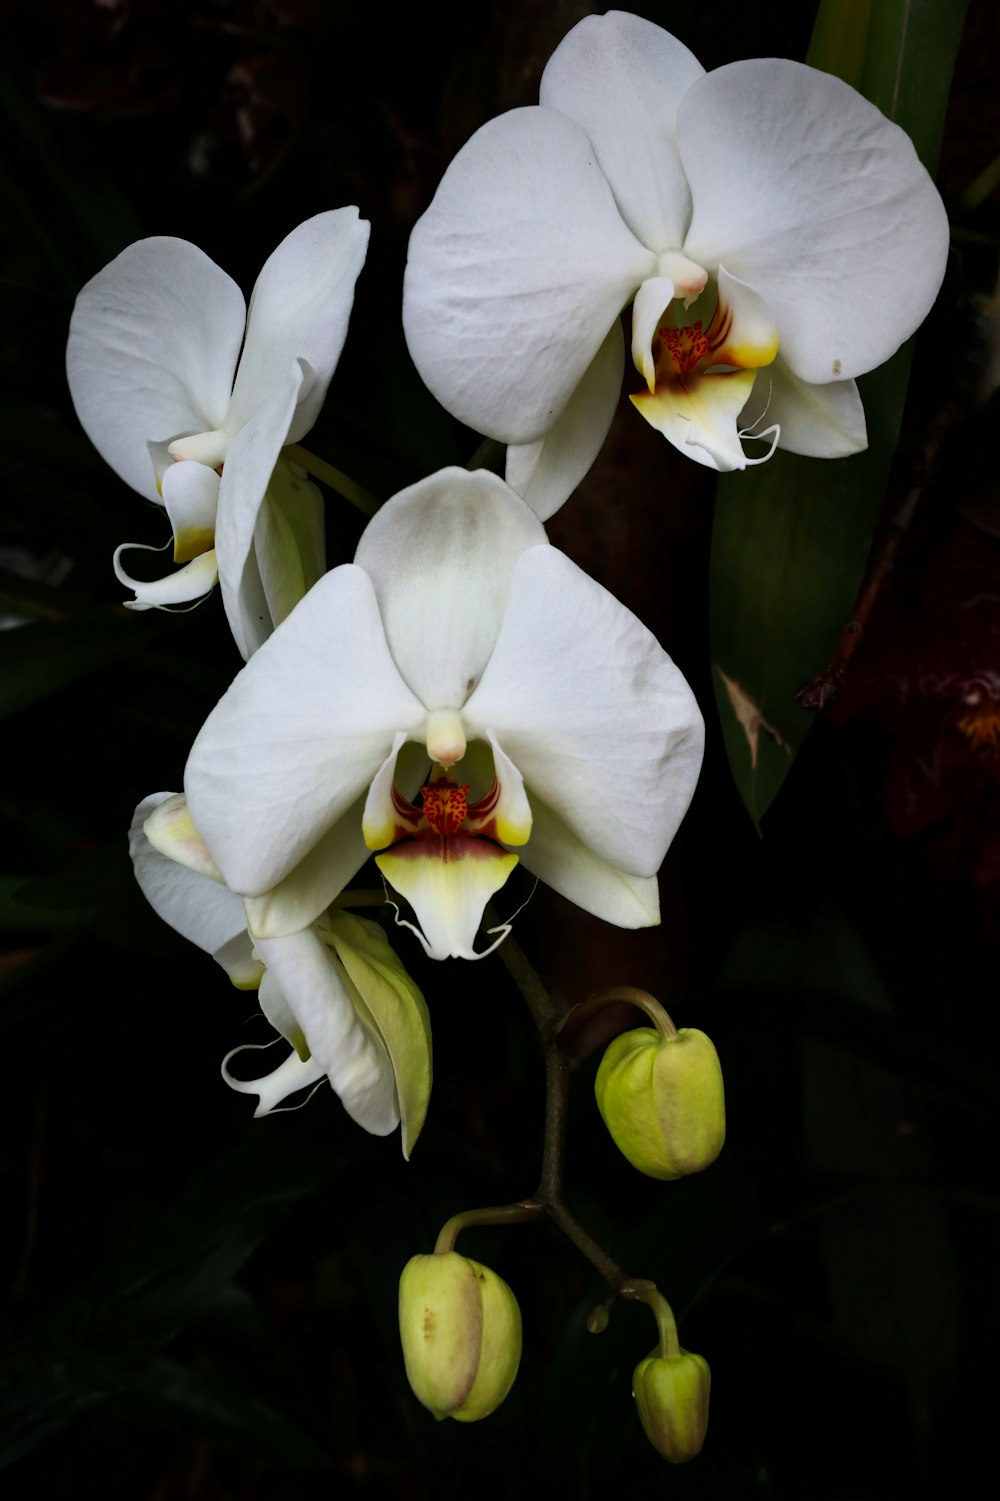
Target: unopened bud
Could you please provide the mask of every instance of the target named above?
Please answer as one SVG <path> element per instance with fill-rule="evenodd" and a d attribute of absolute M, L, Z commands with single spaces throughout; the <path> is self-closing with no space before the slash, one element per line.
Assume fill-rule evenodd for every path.
<path fill-rule="evenodd" d="M 717 1052 L 707 1035 L 695 1029 L 682 1029 L 671 1037 L 664 1037 L 653 1028 L 640 1028 L 621 1035 L 608 1046 L 594 1084 L 599 1110 L 618 1148 L 637 1169 L 650 1176 L 664 1181 L 702 1170 L 715 1160 L 725 1140 L 724 1086 Z"/>
<path fill-rule="evenodd" d="M 633 1392 L 644 1431 L 656 1450 L 671 1463 L 682 1463 L 693 1458 L 700 1452 L 706 1436 L 711 1376 L 708 1364 L 702 1356 L 681 1350 L 676 1356 L 654 1354 L 639 1363 L 633 1375 Z"/>
<path fill-rule="evenodd" d="M 399 1324 L 407 1377 L 417 1399 L 439 1418 L 450 1416 L 466 1423 L 488 1416 L 503 1401 L 515 1379 L 521 1355 L 522 1330 L 520 1311 L 514 1294 L 503 1279 L 486 1267 L 453 1251 L 412 1257 L 402 1272 L 399 1291 Z"/>

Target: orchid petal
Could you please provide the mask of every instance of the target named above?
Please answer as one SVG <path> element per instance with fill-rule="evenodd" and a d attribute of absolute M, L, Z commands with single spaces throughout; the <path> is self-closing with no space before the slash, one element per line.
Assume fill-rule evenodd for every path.
<path fill-rule="evenodd" d="M 693 795 L 701 763 L 704 728 L 700 712 L 685 679 L 647 629 L 611 595 L 554 548 L 533 548 L 523 555 L 515 570 L 507 613 L 490 663 L 463 712 L 470 734 L 496 736 L 523 776 L 530 800 L 535 793 L 599 856 L 632 875 L 651 876 L 656 872 Z"/>
<path fill-rule="evenodd" d="M 519 858 L 482 838 L 454 835 L 446 839 L 407 839 L 376 858 L 376 864 L 391 886 L 411 903 L 421 928 L 400 919 L 401 925 L 412 928 L 429 957 L 479 959 L 492 950 L 476 952 L 474 942 L 487 901 L 504 885 Z"/>
<path fill-rule="evenodd" d="M 543 437 L 529 444 L 512 445 L 507 448 L 505 481 L 544 522 L 557 511 L 588 472 L 601 449 L 617 408 L 624 370 L 624 344 L 620 323 L 615 322 L 557 421 Z"/>
<path fill-rule="evenodd" d="M 370 852 L 361 834 L 361 816 L 365 801 L 363 794 L 315 844 L 295 867 L 273 888 L 262 895 L 245 899 L 249 930 L 255 937 L 278 938 L 301 930 L 317 919 L 331 904 L 369 857 Z"/>
<path fill-rule="evenodd" d="M 242 900 L 217 880 L 187 865 L 179 864 L 156 849 L 144 833 L 144 827 L 160 807 L 175 805 L 176 794 L 161 792 L 147 797 L 136 808 L 129 834 L 129 848 L 137 881 L 147 900 L 160 917 L 184 937 L 206 952 L 213 955 L 240 988 L 253 988 L 259 981 L 263 968 L 252 959 Z"/>
<path fill-rule="evenodd" d="M 712 269 L 721 262 L 765 297 L 780 335 L 783 358 L 798 377 L 814 384 L 853 377 L 883 363 L 925 318 L 942 281 L 948 244 L 948 224 L 938 193 L 905 133 L 841 80 L 788 60 L 763 59 L 738 62 L 716 70 L 692 84 L 677 113 L 677 142 L 693 195 L 693 217 L 683 251 Z"/>
<path fill-rule="evenodd" d="M 241 653 L 247 658 L 275 624 L 268 601 L 268 617 L 263 623 L 256 619 L 248 606 L 260 603 L 255 584 L 260 577 L 265 601 L 268 597 L 268 578 L 272 581 L 284 562 L 296 567 L 296 559 L 270 560 L 266 579 L 259 558 L 249 561 L 261 507 L 289 428 L 304 377 L 303 367 L 296 362 L 279 376 L 272 373 L 270 394 L 229 445 L 220 485 L 216 539 L 221 591 L 229 624 Z"/>
<path fill-rule="evenodd" d="M 557 111 L 533 107 L 510 111 L 480 128 L 449 165 L 431 205 L 412 232 L 404 289 L 403 321 L 410 352 L 425 383 L 446 408 L 469 425 L 511 444 L 524 444 L 540 438 L 560 416 L 624 306 L 655 265 L 655 257 L 625 226 L 584 131 Z"/>
<path fill-rule="evenodd" d="M 636 369 L 646 382 L 650 393 L 656 390 L 656 371 L 652 342 L 663 314 L 675 296 L 675 288 L 672 279 L 657 276 L 644 281 L 638 290 L 633 303 L 632 322 L 631 356 Z"/>
<path fill-rule="evenodd" d="M 301 1061 L 306 1062 L 311 1056 L 310 1051 L 300 1024 L 281 990 L 273 972 L 268 968 L 264 973 L 259 987 L 258 1000 L 261 1011 L 268 1022 L 293 1048 Z"/>
<path fill-rule="evenodd" d="M 298 403 L 283 442 L 296 443 L 314 426 L 343 348 L 357 280 L 366 258 L 370 226 L 353 206 L 322 213 L 297 226 L 267 259 L 251 295 L 244 347 L 225 424 L 230 435 L 239 431 L 271 397 L 276 380 L 283 381 L 294 362 L 305 362 L 309 377 L 298 392 Z"/>
<path fill-rule="evenodd" d="M 277 1068 L 270 1073 L 254 1080 L 241 1080 L 231 1074 L 228 1067 L 230 1059 L 240 1052 L 262 1050 L 266 1045 L 246 1045 L 232 1051 L 223 1061 L 221 1072 L 226 1084 L 236 1092 L 259 1096 L 259 1103 L 254 1112 L 254 1118 L 260 1118 L 281 1105 L 291 1095 L 321 1080 L 325 1076 L 322 1066 L 313 1057 L 304 1063 L 293 1050 Z"/>
<path fill-rule="evenodd" d="M 219 882 L 222 877 L 192 820 L 184 794 L 173 794 L 162 798 L 152 810 L 142 830 L 153 849 L 175 862 Z"/>
<path fill-rule="evenodd" d="M 363 569 L 347 564 L 325 575 L 244 668 L 209 717 L 195 741 L 186 768 L 185 781 L 192 817 L 230 887 L 246 895 L 261 895 L 279 883 L 366 790 L 399 729 L 409 733 L 423 723 L 425 712 L 401 679 L 387 648 L 372 583 Z"/>
<path fill-rule="evenodd" d="M 228 406 L 245 324 L 245 303 L 237 285 L 198 248 L 180 239 L 153 237 L 129 246 L 84 286 L 76 300 L 67 347 L 67 373 L 72 398 L 81 424 L 102 456 L 129 486 L 151 500 L 159 500 L 146 442 L 220 427 Z"/>
<path fill-rule="evenodd" d="M 576 25 L 556 48 L 542 75 L 539 102 L 568 116 L 586 131 L 626 224 L 643 244 L 658 252 L 681 245 L 690 217 L 691 198 L 674 139 L 678 105 L 689 87 L 704 74 L 704 69 L 682 43 L 658 26 L 633 14 L 612 11 L 601 17 L 589 16 Z"/>
<path fill-rule="evenodd" d="M 298 934 L 257 943 L 264 963 L 302 1029 L 312 1057 L 322 1067 L 348 1113 L 363 1128 L 376 1135 L 388 1135 L 399 1122 L 392 1066 L 384 1045 L 362 1023 L 341 970 L 312 927 Z"/>
<path fill-rule="evenodd" d="M 279 625 L 325 571 L 325 543 L 324 504 L 321 492 L 296 465 L 279 456 L 267 487 L 254 530 L 254 549 L 271 618 L 275 625 Z"/>
<path fill-rule="evenodd" d="M 220 480 L 216 471 L 198 462 L 181 461 L 172 464 L 163 474 L 162 483 L 163 501 L 173 530 L 175 563 L 185 563 L 214 547 Z"/>
<path fill-rule="evenodd" d="M 125 550 L 163 551 L 165 549 L 136 543 L 120 544 L 113 554 L 113 567 L 117 581 L 135 592 L 135 601 L 125 601 L 127 608 L 141 610 L 185 604 L 202 598 L 214 588 L 218 575 L 215 549 L 204 552 L 182 567 L 161 579 L 152 581 L 136 580 L 126 573 L 118 560 Z"/>
<path fill-rule="evenodd" d="M 745 431 L 765 421 L 780 426 L 779 447 L 790 452 L 821 458 L 841 458 L 863 451 L 867 446 L 867 431 L 864 411 L 856 383 L 852 380 L 813 385 L 800 380 L 779 357 L 773 364 L 760 371 L 750 397 L 739 418 L 740 424 Z"/>
<path fill-rule="evenodd" d="M 694 375 L 686 379 L 664 383 L 652 394 L 643 391 L 629 397 L 645 420 L 687 456 L 707 467 L 723 472 L 745 468 L 748 462 L 740 441 L 737 419 L 748 399 L 756 377 L 754 369 L 721 374 Z"/>
<path fill-rule="evenodd" d="M 497 793 L 496 808 L 490 813 L 496 830 L 490 835 L 504 845 L 523 846 L 530 838 L 533 826 L 532 805 L 525 791 L 522 775 L 491 734 L 489 738 L 493 755 Z"/>
<path fill-rule="evenodd" d="M 658 883 L 655 876 L 629 875 L 596 854 L 534 791 L 532 799 L 533 824 L 531 838 L 520 854 L 525 869 L 584 910 L 618 926 L 631 929 L 656 925 L 660 921 Z"/>
<path fill-rule="evenodd" d="M 496 476 L 484 470 L 471 472 L 448 467 L 400 493 L 381 508 L 364 532 L 356 553 L 356 562 L 372 579 L 389 648 L 403 679 L 428 709 L 460 708 L 478 680 L 491 653 L 504 614 L 514 564 L 525 549 L 547 541 L 539 518 Z"/>
<path fill-rule="evenodd" d="M 389 1053 L 396 1085 L 404 1159 L 408 1159 L 426 1118 L 432 1083 L 431 1024 L 426 1002 L 378 924 L 344 912 L 336 912 L 330 917 L 327 942 L 329 940 Z"/>
<path fill-rule="evenodd" d="M 406 741 L 405 732 L 395 736 L 389 753 L 371 781 L 363 807 L 361 829 L 366 851 L 381 850 L 406 835 L 408 831 L 401 821 L 393 796 L 397 773 L 397 761 Z M 423 764 L 427 763 L 426 752 L 423 752 Z"/>

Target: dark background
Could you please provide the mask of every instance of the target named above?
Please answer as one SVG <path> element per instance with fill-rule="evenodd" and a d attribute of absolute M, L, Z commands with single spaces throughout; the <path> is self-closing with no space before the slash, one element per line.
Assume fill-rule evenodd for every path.
<path fill-rule="evenodd" d="M 431 964 L 404 933 L 397 946 L 423 987 L 433 1016 L 436 1078 L 429 1120 L 412 1159 L 355 1129 L 327 1090 L 300 1112 L 257 1122 L 217 1074 L 224 1052 L 267 1033 L 250 999 L 153 916 L 134 887 L 124 838 L 135 802 L 179 785 L 192 736 L 240 664 L 216 598 L 189 615 L 128 614 L 109 566 L 117 542 L 163 540 L 164 520 L 112 476 L 75 425 L 62 367 L 73 296 L 125 243 L 151 233 L 193 239 L 249 291 L 265 256 L 301 219 L 352 202 L 373 225 L 345 352 L 309 447 L 382 497 L 476 447 L 421 388 L 402 343 L 398 307 L 407 236 L 455 149 L 495 111 L 534 101 L 545 58 L 587 6 L 527 3 L 415 6 L 398 22 L 370 3 L 52 0 L 0 7 L 0 493 L 2 497 L 0 679 L 8 768 L 0 789 L 0 1017 L 3 1329 L 1 1445 L 4 1496 L 144 1501 L 518 1495 L 535 1475 L 553 1498 L 603 1495 L 870 1501 L 978 1493 L 977 1464 L 990 1462 L 997 1382 L 998 1089 L 995 937 L 1000 916 L 1000 500 L 995 453 L 998 195 L 970 207 L 962 195 L 1000 151 L 996 7 L 972 0 L 944 137 L 939 183 L 956 220 L 956 252 L 941 301 L 921 338 L 900 451 L 908 464 L 943 413 L 949 431 L 838 704 L 816 725 L 758 837 L 732 786 L 711 705 L 706 597 L 712 478 L 634 420 L 618 422 L 589 481 L 549 526 L 554 540 L 654 628 L 695 687 L 710 726 L 705 770 L 694 805 L 663 869 L 663 926 L 637 935 L 610 928 L 539 888 L 517 923 L 517 937 L 563 1003 L 614 983 L 640 984 L 717 1043 L 727 1079 L 730 1140 L 704 1175 L 667 1186 L 643 1179 L 616 1154 L 592 1102 L 602 1036 L 584 1037 L 572 1088 L 569 1201 L 630 1273 L 655 1279 L 679 1312 L 682 1340 L 713 1366 L 713 1421 L 702 1457 L 670 1469 L 647 1445 L 634 1414 L 629 1373 L 654 1342 L 646 1310 L 619 1306 L 600 1337 L 583 1327 L 602 1285 L 570 1245 L 545 1226 L 468 1232 L 459 1245 L 507 1277 L 525 1315 L 523 1369 L 503 1409 L 480 1425 L 434 1424 L 406 1387 L 394 1323 L 398 1271 L 458 1209 L 523 1197 L 536 1183 L 544 1096 L 531 1020 L 500 962 Z M 720 3 L 634 7 L 678 34 L 708 68 L 747 55 L 805 56 L 811 5 Z M 330 562 L 351 557 L 361 520 L 330 496 Z M 607 1019 L 606 1035 L 636 1021 L 625 1010 Z M 510 907 L 531 890 L 515 875 Z"/>

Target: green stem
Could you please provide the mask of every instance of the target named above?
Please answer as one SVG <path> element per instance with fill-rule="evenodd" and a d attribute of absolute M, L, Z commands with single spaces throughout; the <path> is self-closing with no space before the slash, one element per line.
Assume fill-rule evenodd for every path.
<path fill-rule="evenodd" d="M 677 1029 L 670 1016 L 658 1001 L 648 993 L 636 987 L 628 986 L 613 987 L 574 1006 L 567 1014 L 557 1034 L 557 1040 L 561 1046 L 566 1047 L 577 1037 L 589 1021 L 602 1010 L 613 1004 L 628 1004 L 642 1010 L 652 1022 L 662 1041 L 669 1041 L 677 1036 Z"/>
<path fill-rule="evenodd" d="M 536 1219 L 542 1214 L 542 1207 L 533 1201 L 522 1201 L 516 1203 L 461 1212 L 450 1218 L 441 1229 L 434 1248 L 434 1254 L 443 1254 L 453 1250 L 460 1231 L 473 1226 L 520 1222 Z"/>
<path fill-rule="evenodd" d="M 644 1287 L 639 1285 L 622 1289 L 622 1296 L 646 1303 L 652 1310 L 656 1319 L 659 1335 L 658 1355 L 665 1358 L 677 1358 L 681 1353 L 674 1314 L 668 1301 L 653 1284 Z"/>
<path fill-rule="evenodd" d="M 284 449 L 284 455 L 347 500 L 369 519 L 380 509 L 380 503 L 363 488 L 344 473 L 299 445 L 290 445 Z"/>

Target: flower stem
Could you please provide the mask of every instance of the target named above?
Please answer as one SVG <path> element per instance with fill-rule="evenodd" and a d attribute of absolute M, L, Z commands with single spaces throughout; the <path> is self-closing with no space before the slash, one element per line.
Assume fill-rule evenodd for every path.
<path fill-rule="evenodd" d="M 352 479 L 330 464 L 298 445 L 290 445 L 284 449 L 284 455 L 347 500 L 369 519 L 380 509 L 380 503 Z"/>
<path fill-rule="evenodd" d="M 677 1029 L 669 1014 L 655 998 L 639 988 L 630 986 L 616 986 L 577 1004 L 567 1014 L 557 1033 L 556 1041 L 564 1047 L 573 1041 L 592 1018 L 607 1006 L 625 1003 L 642 1010 L 649 1017 L 657 1031 L 661 1040 L 668 1041 L 677 1036 Z"/>
<path fill-rule="evenodd" d="M 453 1250 L 458 1236 L 461 1231 L 472 1226 L 519 1222 L 539 1218 L 543 1212 L 542 1207 L 531 1201 L 524 1201 L 511 1204 L 466 1211 L 451 1217 L 440 1230 L 434 1249 L 434 1254 L 443 1254 Z"/>

